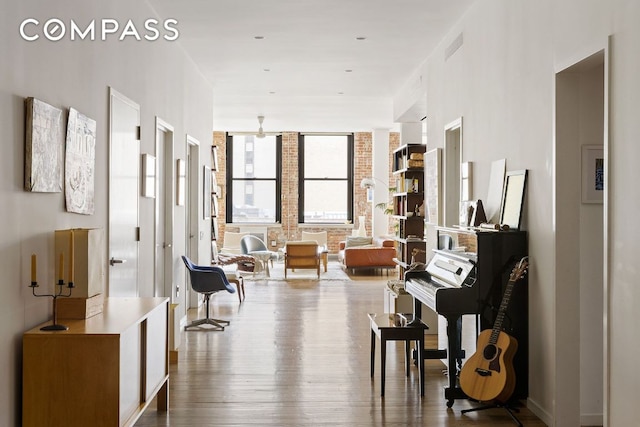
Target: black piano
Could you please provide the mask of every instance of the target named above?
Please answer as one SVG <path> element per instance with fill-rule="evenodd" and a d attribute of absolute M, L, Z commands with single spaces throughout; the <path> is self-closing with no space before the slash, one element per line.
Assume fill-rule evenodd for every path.
<path fill-rule="evenodd" d="M 438 235 L 448 234 L 461 246 L 466 246 L 466 252 L 443 249 L 435 250 L 424 271 L 408 271 L 405 275 L 405 290 L 414 297 L 414 316 L 422 317 L 422 304 L 444 317 L 447 323 L 447 347 L 446 351 L 449 383 L 444 393 L 448 408 L 452 406 L 456 399 L 467 398 L 458 385 L 457 378 L 465 353 L 461 346 L 462 315 L 476 314 L 477 327 L 475 333 L 492 328 L 510 274 L 515 263 L 527 254 L 527 236 L 525 231 L 485 231 L 439 228 Z M 514 367 L 516 374 L 516 387 L 512 399 L 526 398 L 528 394 L 528 289 L 526 277 L 514 286 L 503 325 L 505 331 L 518 340 L 518 349 L 514 359 Z M 424 358 L 442 358 L 443 351 L 426 349 Z"/>

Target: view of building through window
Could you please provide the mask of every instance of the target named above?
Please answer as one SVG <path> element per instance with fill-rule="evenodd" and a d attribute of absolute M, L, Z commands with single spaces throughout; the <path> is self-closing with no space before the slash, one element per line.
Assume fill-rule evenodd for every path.
<path fill-rule="evenodd" d="M 304 135 L 300 141 L 300 164 L 303 166 L 300 171 L 301 178 L 301 186 L 300 221 L 306 223 L 344 223 L 351 219 L 353 154 L 351 135 Z"/>
<path fill-rule="evenodd" d="M 329 223 L 340 224 L 352 221 L 353 187 L 353 135 L 306 134 L 298 137 L 298 174 L 299 178 L 298 197 L 298 222 L 303 223 Z M 230 135 L 227 140 L 227 172 L 229 180 L 227 206 L 227 221 L 233 223 L 276 223 L 280 221 L 281 209 L 280 195 L 282 154 L 281 137 L 271 136 L 257 138 L 253 135 Z M 296 159 L 286 159 L 290 162 Z"/>
<path fill-rule="evenodd" d="M 277 215 L 277 188 L 279 180 L 277 167 L 278 153 L 278 144 L 275 136 L 267 136 L 258 140 L 254 135 L 236 135 L 231 137 L 231 191 L 232 199 L 231 222 L 236 223 L 274 223 L 278 220 Z"/>

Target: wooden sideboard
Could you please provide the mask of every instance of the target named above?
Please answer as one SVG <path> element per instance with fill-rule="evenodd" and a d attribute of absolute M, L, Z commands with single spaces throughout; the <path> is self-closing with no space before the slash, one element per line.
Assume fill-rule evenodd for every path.
<path fill-rule="evenodd" d="M 69 327 L 68 331 L 50 332 L 40 330 L 41 325 L 26 332 L 23 338 L 23 426 L 132 426 L 156 395 L 158 410 L 166 411 L 168 407 L 168 332 L 169 298 L 107 298 L 101 314 L 82 320 L 59 319 L 59 322 Z"/>

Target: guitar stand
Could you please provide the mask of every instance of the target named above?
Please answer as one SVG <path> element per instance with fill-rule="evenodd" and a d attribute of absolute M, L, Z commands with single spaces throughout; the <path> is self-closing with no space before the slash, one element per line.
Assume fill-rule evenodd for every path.
<path fill-rule="evenodd" d="M 490 404 L 488 405 L 480 406 L 480 407 L 462 410 L 461 413 L 462 414 L 490 409 L 498 408 L 502 408 L 506 410 L 512 419 L 519 427 L 523 427 L 523 425 L 515 415 L 514 412 L 519 412 L 519 410 L 507 404 Z"/>

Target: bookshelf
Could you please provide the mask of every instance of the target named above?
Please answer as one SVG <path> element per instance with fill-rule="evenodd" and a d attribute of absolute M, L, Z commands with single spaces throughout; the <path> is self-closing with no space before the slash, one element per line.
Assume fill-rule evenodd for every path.
<path fill-rule="evenodd" d="M 393 154 L 393 175 L 395 179 L 395 190 L 393 194 L 393 211 L 392 218 L 397 221 L 396 236 L 395 235 L 397 253 L 396 262 L 400 268 L 400 277 L 402 278 L 406 269 L 413 261 L 426 262 L 426 243 L 424 237 L 424 214 L 425 192 L 424 155 L 426 151 L 426 144 L 406 144 L 395 150 Z"/>

